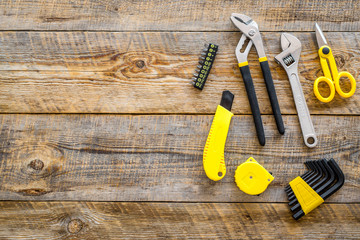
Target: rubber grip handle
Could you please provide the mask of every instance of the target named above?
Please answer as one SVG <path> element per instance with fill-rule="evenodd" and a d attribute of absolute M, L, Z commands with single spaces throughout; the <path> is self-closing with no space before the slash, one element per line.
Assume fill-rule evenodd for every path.
<path fill-rule="evenodd" d="M 226 169 L 224 157 L 224 150 L 230 123 L 233 113 L 232 113 L 220 105 L 218 105 L 211 127 L 205 146 L 203 154 L 203 165 L 205 172 L 209 179 L 216 181 L 220 180 L 224 177 L 226 173 Z"/>
<path fill-rule="evenodd" d="M 260 145 L 264 146 L 265 144 L 265 135 L 262 120 L 260 111 L 252 79 L 249 67 L 250 66 L 246 65 L 241 67 L 240 66 L 240 70 L 242 75 L 246 90 L 251 109 L 255 125 L 258 138 Z"/>
<path fill-rule="evenodd" d="M 280 134 L 284 134 L 285 130 L 283 121 L 278 101 L 273 81 L 269 66 L 268 61 L 261 61 L 260 64 L 265 82 L 270 101 L 272 109 L 275 119 L 278 130 Z"/>

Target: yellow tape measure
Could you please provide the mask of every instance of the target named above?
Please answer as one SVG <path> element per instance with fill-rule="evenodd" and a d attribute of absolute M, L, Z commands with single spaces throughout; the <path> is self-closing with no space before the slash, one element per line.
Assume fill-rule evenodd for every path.
<path fill-rule="evenodd" d="M 258 195 L 265 191 L 270 183 L 274 180 L 274 177 L 251 156 L 247 161 L 238 166 L 235 172 L 235 181 L 240 190 L 250 195 Z"/>

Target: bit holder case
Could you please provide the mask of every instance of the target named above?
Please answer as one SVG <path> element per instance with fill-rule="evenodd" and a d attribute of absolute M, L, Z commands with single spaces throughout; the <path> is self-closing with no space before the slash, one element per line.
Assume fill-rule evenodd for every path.
<path fill-rule="evenodd" d="M 199 64 L 196 69 L 196 73 L 194 73 L 194 77 L 192 79 L 192 83 L 194 87 L 201 90 L 204 88 L 205 84 L 206 81 L 211 69 L 214 62 L 218 47 L 217 45 L 210 43 L 209 44 L 205 44 L 205 47 L 202 52 L 200 57 Z"/>

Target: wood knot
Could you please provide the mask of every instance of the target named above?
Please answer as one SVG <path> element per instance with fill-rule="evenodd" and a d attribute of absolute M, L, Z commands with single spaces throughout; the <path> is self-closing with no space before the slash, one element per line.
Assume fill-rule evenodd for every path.
<path fill-rule="evenodd" d="M 44 165 L 44 163 L 39 159 L 35 159 L 33 160 L 29 163 L 29 167 L 35 170 L 39 171 L 43 169 Z"/>
<path fill-rule="evenodd" d="M 32 188 L 30 189 L 23 189 L 18 191 L 18 193 L 19 193 L 25 196 L 40 196 L 48 193 L 51 192 L 44 189 L 36 188 Z"/>
<path fill-rule="evenodd" d="M 145 62 L 142 60 L 137 60 L 139 61 L 135 61 L 137 62 L 135 63 L 137 67 L 141 69 L 142 68 L 145 66 Z"/>
<path fill-rule="evenodd" d="M 337 65 L 339 69 L 344 67 L 344 66 L 346 62 L 345 57 L 342 55 L 335 55 L 334 57 Z"/>
<path fill-rule="evenodd" d="M 71 234 L 75 234 L 81 231 L 81 230 L 84 226 L 84 223 L 79 219 L 74 219 L 72 220 L 68 223 L 67 228 L 68 232 L 73 233 Z"/>

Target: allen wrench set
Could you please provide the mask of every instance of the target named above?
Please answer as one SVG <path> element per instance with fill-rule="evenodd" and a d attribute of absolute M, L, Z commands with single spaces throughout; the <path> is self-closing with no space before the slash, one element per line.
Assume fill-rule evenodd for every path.
<path fill-rule="evenodd" d="M 344 174 L 334 159 L 327 160 L 322 158 L 321 160 L 304 162 L 308 169 L 307 172 L 291 181 L 285 190 L 288 196 L 290 209 L 293 213 L 292 217 L 296 220 L 307 214 L 317 207 L 342 187 L 345 181 Z"/>

